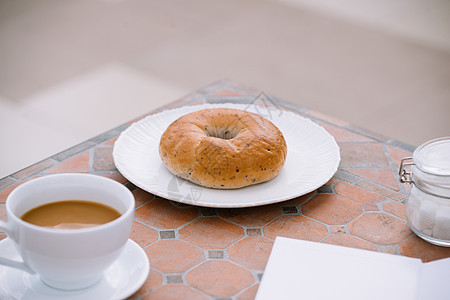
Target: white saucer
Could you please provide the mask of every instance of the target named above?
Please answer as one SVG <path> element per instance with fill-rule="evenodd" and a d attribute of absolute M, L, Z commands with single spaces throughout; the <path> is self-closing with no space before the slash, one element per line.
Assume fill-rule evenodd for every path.
<path fill-rule="evenodd" d="M 150 266 L 148 258 L 143 249 L 132 240 L 128 240 L 123 251 L 117 260 L 104 272 L 104 276 L 98 284 L 85 289 L 74 291 L 65 291 L 54 289 L 44 284 L 37 275 L 32 275 L 17 269 L 0 265 L 0 299 L 5 300 L 57 300 L 113 299 L 123 299 L 129 297 L 139 289 L 148 277 Z M 0 242 L 0 255 L 15 260 L 20 260 L 20 257 L 11 240 L 8 237 Z"/>

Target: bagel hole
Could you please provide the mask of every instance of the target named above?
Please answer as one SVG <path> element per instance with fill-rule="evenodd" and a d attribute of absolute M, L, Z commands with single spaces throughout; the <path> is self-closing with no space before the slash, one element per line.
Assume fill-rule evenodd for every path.
<path fill-rule="evenodd" d="M 223 128 L 215 127 L 211 126 L 211 127 L 206 128 L 205 132 L 209 137 L 213 137 L 222 139 L 227 140 L 232 139 L 237 136 L 238 132 L 239 133 L 237 129 L 233 128 Z"/>

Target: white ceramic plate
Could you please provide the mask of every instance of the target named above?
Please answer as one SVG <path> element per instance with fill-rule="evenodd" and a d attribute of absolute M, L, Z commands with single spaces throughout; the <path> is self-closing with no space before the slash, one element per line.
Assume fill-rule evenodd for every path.
<path fill-rule="evenodd" d="M 133 241 L 129 239 L 123 251 L 115 262 L 104 272 L 104 276 L 99 283 L 85 289 L 69 291 L 54 289 L 43 283 L 36 274 L 32 275 L 26 272 L 16 269 L 0 265 L 0 299 L 5 300 L 75 300 L 96 299 L 115 300 L 124 299 L 135 293 L 143 284 L 147 278 L 150 270 L 150 266 L 148 258 L 143 249 Z M 15 260 L 20 260 L 20 256 L 10 239 L 6 238 L 0 242 L 0 252 L 3 257 Z"/>
<path fill-rule="evenodd" d="M 199 206 L 224 208 L 249 207 L 269 204 L 291 199 L 313 191 L 327 182 L 337 170 L 340 160 L 339 148 L 334 139 L 325 129 L 315 123 L 292 112 L 252 105 L 234 104 L 208 104 L 193 106 L 186 106 L 161 112 L 147 117 L 133 124 L 121 133 L 114 146 L 113 157 L 117 169 L 131 182 L 140 188 L 158 196 L 175 201 Z M 191 112 L 207 108 L 216 108 L 219 107 L 235 108 L 254 112 L 272 121 L 282 132 L 286 140 L 288 151 L 285 166 L 278 176 L 268 182 L 234 190 L 221 190 L 202 187 L 179 178 L 170 173 L 160 159 L 158 148 L 161 135 L 171 123 L 181 116 Z"/>

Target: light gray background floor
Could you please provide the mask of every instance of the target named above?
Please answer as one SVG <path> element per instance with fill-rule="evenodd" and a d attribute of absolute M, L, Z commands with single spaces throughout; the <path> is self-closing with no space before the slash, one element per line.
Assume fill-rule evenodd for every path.
<path fill-rule="evenodd" d="M 225 1 L 189 0 L 148 1 L 140 0 L 0 0 L 0 178 L 182 96 L 191 91 L 223 78 L 234 80 L 282 98 L 331 115 L 416 146 L 432 138 L 450 135 L 450 2 L 445 0 L 407 1 L 343 0 L 339 6 L 330 0 L 235 0 Z"/>

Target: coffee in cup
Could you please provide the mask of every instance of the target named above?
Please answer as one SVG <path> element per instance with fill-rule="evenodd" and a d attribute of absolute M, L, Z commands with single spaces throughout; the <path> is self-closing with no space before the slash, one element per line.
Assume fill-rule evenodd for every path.
<path fill-rule="evenodd" d="M 116 219 L 121 215 L 117 210 L 107 205 L 91 201 L 75 200 L 68 200 L 64 201 L 59 201 L 45 204 L 32 209 L 21 216 L 21 219 L 29 223 L 39 226 L 43 226 L 48 228 L 63 229 L 78 229 L 96 226 L 107 223 Z"/>

